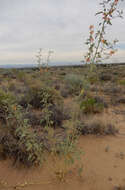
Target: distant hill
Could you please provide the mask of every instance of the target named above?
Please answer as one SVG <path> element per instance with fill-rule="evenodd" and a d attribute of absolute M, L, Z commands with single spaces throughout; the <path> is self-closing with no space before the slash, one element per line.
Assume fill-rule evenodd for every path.
<path fill-rule="evenodd" d="M 0 68 L 7 68 L 5 69 L 10 68 L 31 68 L 38 67 L 38 65 L 36 64 L 6 64 L 2 65 L 1 63 Z M 65 63 L 62 62 L 58 63 L 50 63 L 49 66 L 72 66 L 79 65 L 83 65 L 83 63 Z"/>
<path fill-rule="evenodd" d="M 10 69 L 11 68 L 18 68 L 16 69 L 21 68 L 35 68 L 39 66 L 36 64 L 6 64 L 2 65 L 1 63 L 0 68 Z M 75 67 L 84 65 L 84 63 L 64 63 L 60 62 L 62 63 L 50 63 L 49 66 L 52 67 L 61 67 L 65 66 L 63 67 L 68 66 L 77 66 Z M 102 63 L 98 65 L 103 65 L 103 66 L 108 64 L 113 65 L 124 65 L 125 63 L 125 62 L 123 63 Z"/>

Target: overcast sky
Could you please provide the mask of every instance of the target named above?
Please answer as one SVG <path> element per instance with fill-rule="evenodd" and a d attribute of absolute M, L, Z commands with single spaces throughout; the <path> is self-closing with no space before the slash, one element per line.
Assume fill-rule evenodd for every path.
<path fill-rule="evenodd" d="M 8 63 L 12 64 L 16 64 L 35 63 L 36 61 L 35 57 L 36 53 L 39 48 L 43 48 L 45 52 L 49 49 L 55 50 L 52 56 L 52 62 L 79 62 L 84 58 L 82 57 L 86 50 L 84 43 L 88 35 L 88 28 L 90 24 L 96 24 L 96 18 L 94 15 L 99 8 L 99 3 L 102 0 L 0 0 L 0 64 L 4 64 Z M 125 61 L 125 19 L 121 19 L 117 18 L 110 29 L 108 29 L 108 38 L 119 38 L 119 43 L 118 48 L 119 50 L 112 60 L 117 62 L 121 61 Z M 125 10 L 125 0 L 121 6 Z M 125 12 L 124 15 L 125 18 Z"/>

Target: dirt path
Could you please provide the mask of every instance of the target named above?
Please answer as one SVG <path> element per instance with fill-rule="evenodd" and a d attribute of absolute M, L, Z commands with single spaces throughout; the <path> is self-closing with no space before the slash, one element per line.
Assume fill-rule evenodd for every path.
<path fill-rule="evenodd" d="M 42 168 L 33 169 L 15 168 L 10 164 L 10 161 L 0 161 L 0 190 L 8 189 L 10 190 L 14 189 L 33 190 L 74 190 L 113 190 L 113 186 L 125 185 L 125 114 L 111 112 L 114 110 L 110 110 L 107 114 L 111 116 L 117 124 L 117 125 L 120 130 L 118 135 L 114 136 L 96 137 L 98 136 L 83 136 L 80 138 L 79 145 L 83 150 L 85 154 L 82 156 L 83 170 L 83 176 L 81 179 L 74 173 L 69 174 L 69 175 L 64 183 L 60 183 L 57 181 L 55 181 L 52 175 L 51 166 L 52 163 L 50 162 Z M 19 187 L 15 187 L 13 186 L 20 183 Z M 7 181 L 7 184 L 2 184 Z"/>

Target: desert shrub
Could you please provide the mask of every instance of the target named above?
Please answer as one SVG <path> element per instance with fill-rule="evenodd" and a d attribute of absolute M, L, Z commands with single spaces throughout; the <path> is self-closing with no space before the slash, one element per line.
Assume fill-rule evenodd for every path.
<path fill-rule="evenodd" d="M 118 103 L 125 104 L 125 97 L 124 96 L 116 98 L 115 103 L 116 101 L 116 105 Z"/>
<path fill-rule="evenodd" d="M 75 138 L 75 140 L 72 135 L 73 134 L 71 134 L 66 137 L 68 138 L 65 138 L 63 142 L 59 144 L 57 144 L 57 148 L 55 149 L 57 149 L 59 154 L 64 156 L 66 162 L 68 162 L 68 164 L 72 164 L 74 163 L 76 159 L 80 160 L 80 157 L 83 152 L 77 147 L 78 139 L 79 138 Z"/>
<path fill-rule="evenodd" d="M 1 75 L 5 78 L 15 78 L 11 70 L 12 69 L 3 69 L 1 73 Z"/>
<path fill-rule="evenodd" d="M 70 94 L 69 89 L 68 89 L 64 86 L 62 86 L 60 90 L 60 93 L 63 98 L 67 98 L 69 95 Z"/>
<path fill-rule="evenodd" d="M 114 70 L 113 73 L 113 75 L 117 76 L 119 73 L 119 72 Z"/>
<path fill-rule="evenodd" d="M 125 86 L 125 80 L 123 79 L 117 82 L 120 83 L 118 84 Z"/>
<path fill-rule="evenodd" d="M 104 108 L 108 108 L 108 105 L 104 98 L 101 96 L 94 96 L 94 98 L 96 102 L 96 103 L 101 104 L 102 104 Z"/>
<path fill-rule="evenodd" d="M 24 117 L 24 119 L 27 119 L 29 124 L 33 127 L 35 128 L 35 126 L 38 126 L 42 123 L 40 122 L 42 118 L 42 114 L 41 113 L 37 114 L 39 113 L 36 114 L 35 112 L 28 110 L 30 111 L 26 113 Z"/>
<path fill-rule="evenodd" d="M 31 132 L 31 127 L 27 125 L 27 120 L 24 120 L 23 123 L 23 127 L 21 126 L 16 129 L 16 134 L 19 139 L 18 144 L 19 145 L 18 149 L 19 161 L 23 161 L 21 162 L 32 165 L 33 164 L 38 165 L 42 163 L 43 159 L 43 144 L 39 142 L 38 143 L 37 136 L 32 130 Z"/>
<path fill-rule="evenodd" d="M 0 137 L 0 145 L 2 148 L 2 153 L 8 157 L 14 158 L 16 160 L 14 161 L 19 161 L 27 165 L 35 164 L 39 164 L 41 163 L 43 148 L 42 144 L 37 141 L 36 135 L 32 130 L 32 129 L 29 124 L 28 126 L 28 121 L 24 119 L 24 114 L 26 113 L 22 109 L 21 107 L 17 106 L 14 98 L 11 94 L 0 91 L 0 119 L 2 122 L 0 132 L 1 130 Z"/>
<path fill-rule="evenodd" d="M 5 155 L 14 159 L 15 161 L 13 162 L 21 162 L 26 165 L 28 166 L 41 164 L 43 158 L 42 153 L 43 155 L 43 147 L 42 143 L 38 142 L 36 134 L 32 131 L 30 125 L 28 125 L 28 121 L 24 119 L 23 118 L 23 113 L 21 108 L 17 106 L 15 111 L 10 114 L 9 115 L 9 121 L 7 125 L 2 128 L 2 135 L 0 135 L 0 145 L 2 145 L 2 147 L 4 154 Z"/>
<path fill-rule="evenodd" d="M 28 106 L 28 101 L 25 95 L 21 95 L 18 100 L 18 105 L 19 105 L 26 109 Z"/>
<path fill-rule="evenodd" d="M 40 121 L 41 125 L 47 126 L 45 125 L 49 126 L 58 127 L 56 126 L 61 127 L 62 125 L 62 121 L 65 119 L 64 114 L 62 109 L 61 111 L 61 109 L 57 107 L 52 105 L 53 106 L 45 107 L 42 111 L 42 117 Z"/>
<path fill-rule="evenodd" d="M 15 91 L 16 89 L 16 84 L 14 82 L 10 82 L 8 86 L 9 91 Z"/>
<path fill-rule="evenodd" d="M 118 93 L 122 91 L 121 87 L 117 86 L 113 86 L 112 84 L 107 84 L 109 85 L 104 86 L 102 90 L 106 95 L 109 95 L 120 94 Z"/>
<path fill-rule="evenodd" d="M 33 95 L 33 99 L 32 97 L 30 102 L 31 104 L 32 105 L 37 108 L 44 108 L 47 104 L 56 105 L 62 104 L 62 99 L 58 92 L 54 89 L 52 88 L 44 87 L 40 89 L 38 90 L 40 91 L 34 92 L 33 91 L 30 93 L 34 93 L 31 95 Z M 35 103 L 34 101 L 35 99 Z"/>
<path fill-rule="evenodd" d="M 54 88 L 57 90 L 61 89 L 60 88 L 60 83 L 59 85 L 58 83 L 54 85 Z"/>
<path fill-rule="evenodd" d="M 95 118 L 93 119 L 88 121 L 82 122 L 80 122 L 80 121 L 76 123 L 76 127 L 79 133 L 81 133 L 83 135 L 93 134 L 96 135 L 115 135 L 118 131 L 115 126 L 115 125 L 108 121 L 109 122 L 104 122 L 103 120 L 101 121 L 102 120 L 97 118 L 95 119 Z"/>
<path fill-rule="evenodd" d="M 97 84 L 99 80 L 98 77 L 97 72 L 92 72 L 91 74 L 89 73 L 90 71 L 88 69 L 90 68 L 86 69 L 89 71 L 87 71 L 87 76 L 86 76 L 89 83 L 92 84 Z"/>
<path fill-rule="evenodd" d="M 60 75 L 65 76 L 66 74 L 66 72 L 60 72 Z"/>
<path fill-rule="evenodd" d="M 67 74 L 65 77 L 64 81 L 65 81 L 66 86 L 67 90 L 68 88 L 69 94 L 73 94 L 71 93 L 78 95 L 83 86 L 84 79 L 83 76 L 78 75 L 74 74 Z"/>
<path fill-rule="evenodd" d="M 41 85 L 41 87 L 40 88 L 36 88 L 39 86 L 33 86 L 29 88 L 27 94 L 20 99 L 19 104 L 25 108 L 27 108 L 28 105 L 31 105 L 33 108 L 38 109 L 40 110 L 40 114 L 35 116 L 33 118 L 35 117 L 35 122 L 37 123 L 41 122 L 40 123 L 40 125 L 44 127 L 47 125 L 47 126 L 51 126 L 55 127 L 57 126 L 61 126 L 62 122 L 65 118 L 65 115 L 63 109 L 63 100 L 58 91 L 57 91 L 53 88 L 48 87 Z M 28 118 L 31 124 L 32 126 L 34 122 L 30 116 L 33 114 L 29 114 L 29 118 Z M 36 121 L 37 119 L 37 122 Z"/>
<path fill-rule="evenodd" d="M 16 74 L 17 81 L 18 80 L 22 82 L 24 82 L 25 78 L 26 75 L 24 71 L 17 71 Z"/>
<path fill-rule="evenodd" d="M 50 107 L 46 107 L 42 109 L 39 113 L 37 113 L 30 111 L 25 115 L 25 118 L 28 119 L 30 125 L 34 128 L 39 127 L 40 129 L 42 125 L 42 128 L 47 127 L 60 127 L 62 126 L 62 122 L 65 118 L 65 116 L 61 110 L 56 108 L 57 107 L 52 106 Z"/>
<path fill-rule="evenodd" d="M 106 105 L 106 104 L 103 99 L 99 98 L 101 97 L 95 97 L 87 96 L 82 100 L 81 100 L 80 104 L 80 108 L 83 112 L 84 113 L 98 113 L 102 112 L 104 108 Z"/>
<path fill-rule="evenodd" d="M 99 87 L 98 86 L 94 86 L 92 85 L 90 89 L 92 92 L 98 92 L 99 91 Z"/>
<path fill-rule="evenodd" d="M 76 141 L 74 139 L 72 135 L 68 136 L 66 130 L 62 129 L 61 131 L 56 134 L 56 132 L 54 129 L 45 127 L 47 128 L 46 129 L 41 131 L 38 129 L 38 131 L 33 129 L 28 123 L 28 120 L 23 118 L 25 114 L 21 107 L 17 106 L 14 112 L 9 115 L 9 122 L 6 126 L 2 126 L 0 130 L 1 130 L 0 137 L 0 145 L 1 149 L 0 153 L 7 157 L 13 158 L 15 164 L 16 163 L 20 162 L 27 166 L 40 165 L 44 161 L 45 157 L 45 152 L 52 153 L 53 151 L 53 154 L 58 155 L 64 158 L 64 160 L 68 162 L 69 163 L 73 163 L 77 158 L 80 154 L 79 150 L 76 145 Z"/>
<path fill-rule="evenodd" d="M 3 92 L 5 91 L 0 90 L 0 120 L 5 123 L 7 122 L 8 117 L 12 110 L 12 106 L 15 102 L 15 98 L 11 95 L 13 94 L 7 93 Z"/>
<path fill-rule="evenodd" d="M 103 73 L 99 76 L 99 78 L 100 80 L 105 81 L 111 81 L 112 79 L 112 78 L 111 74 Z"/>
<path fill-rule="evenodd" d="M 45 107 L 42 111 L 42 119 L 41 117 L 40 124 L 43 126 L 50 126 L 55 128 L 56 127 L 62 127 L 63 121 L 66 120 L 67 120 L 68 116 L 69 115 L 65 115 L 65 113 L 63 109 L 61 109 L 58 107 L 54 105 L 50 105 L 52 106 Z"/>

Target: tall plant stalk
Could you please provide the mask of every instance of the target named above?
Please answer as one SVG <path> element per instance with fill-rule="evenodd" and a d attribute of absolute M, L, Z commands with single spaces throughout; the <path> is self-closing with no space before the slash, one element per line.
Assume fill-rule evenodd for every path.
<path fill-rule="evenodd" d="M 116 51 L 115 46 L 118 41 L 119 40 L 115 40 L 112 42 L 106 39 L 106 30 L 107 26 L 112 25 L 112 20 L 115 18 L 120 17 L 122 18 L 123 11 L 118 9 L 118 5 L 122 0 L 103 0 L 103 2 L 99 4 L 102 6 L 102 10 L 96 13 L 96 15 L 101 15 L 101 23 L 100 21 L 98 25 L 99 29 L 95 32 L 94 30 L 94 26 L 92 25 L 90 25 L 89 30 L 90 30 L 89 37 L 86 41 L 86 45 L 88 46 L 88 51 L 85 56 L 85 62 L 90 64 L 90 71 L 92 72 L 96 66 L 96 64 L 101 62 L 104 59 L 110 58 Z"/>

